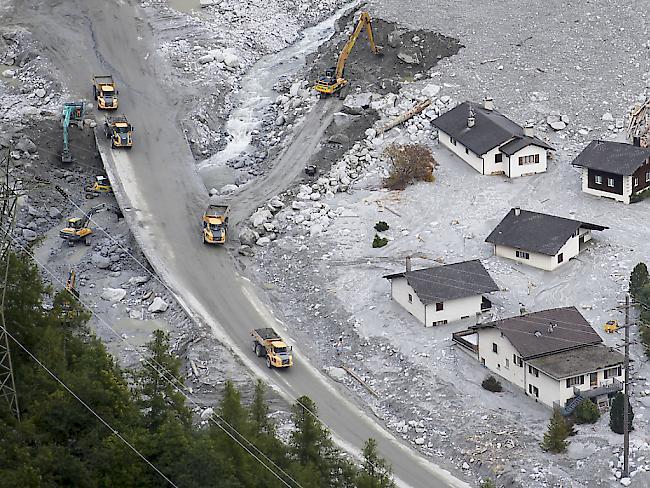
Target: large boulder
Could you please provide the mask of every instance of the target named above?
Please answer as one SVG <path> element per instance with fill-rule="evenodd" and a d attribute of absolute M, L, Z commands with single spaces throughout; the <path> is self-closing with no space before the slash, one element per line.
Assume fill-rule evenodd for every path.
<path fill-rule="evenodd" d="M 423 90 L 422 88 L 422 95 L 426 96 L 426 97 L 430 98 L 434 97 L 440 92 L 441 88 L 439 85 L 432 84 L 428 84 Z"/>
<path fill-rule="evenodd" d="M 101 295 L 101 299 L 109 301 L 116 302 L 120 301 L 125 297 L 127 293 L 125 289 L 119 288 L 104 288 Z"/>
<path fill-rule="evenodd" d="M 37 239 L 39 235 L 34 231 L 26 228 L 22 230 L 22 235 L 27 241 L 31 242 Z"/>
<path fill-rule="evenodd" d="M 18 150 L 25 152 L 34 153 L 37 151 L 37 147 L 34 142 L 30 139 L 26 137 L 22 137 L 18 142 L 15 147 Z"/>
<path fill-rule="evenodd" d="M 344 102 L 343 106 L 349 113 L 358 114 L 364 109 L 369 107 L 371 102 L 372 94 L 366 92 L 347 96 Z"/>
<path fill-rule="evenodd" d="M 111 266 L 111 262 L 110 258 L 101 254 L 97 252 L 93 253 L 91 257 L 91 261 L 97 268 L 102 269 L 106 269 L 110 267 Z"/>
<path fill-rule="evenodd" d="M 199 57 L 198 60 L 197 60 L 199 64 L 208 64 L 214 61 L 214 57 L 210 54 L 209 54 Z"/>
<path fill-rule="evenodd" d="M 226 66 L 233 68 L 238 67 L 240 63 L 238 57 L 234 54 L 230 52 L 224 52 L 224 57 L 223 61 Z"/>
<path fill-rule="evenodd" d="M 61 212 L 58 208 L 54 207 L 50 207 L 49 212 L 49 214 L 50 218 L 55 219 L 57 219 L 61 217 Z"/>
<path fill-rule="evenodd" d="M 415 65 L 419 65 L 421 62 L 419 54 L 415 52 L 411 51 L 402 50 L 397 53 L 398 60 L 399 59 L 405 63 Z"/>
<path fill-rule="evenodd" d="M 251 225 L 256 228 L 260 227 L 266 222 L 270 221 L 273 217 L 273 216 L 270 210 L 264 208 L 256 211 L 251 217 L 250 220 Z"/>
<path fill-rule="evenodd" d="M 168 303 L 164 301 L 161 297 L 155 297 L 153 301 L 149 306 L 148 308 L 148 312 L 153 313 L 159 313 L 164 312 L 168 309 L 169 305 Z"/>
<path fill-rule="evenodd" d="M 245 246 L 253 246 L 256 242 L 259 237 L 253 230 L 246 228 L 240 232 L 239 237 L 240 243 Z"/>

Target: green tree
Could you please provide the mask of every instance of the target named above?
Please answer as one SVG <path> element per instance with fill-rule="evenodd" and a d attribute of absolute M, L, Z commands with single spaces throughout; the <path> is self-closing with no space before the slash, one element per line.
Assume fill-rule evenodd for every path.
<path fill-rule="evenodd" d="M 629 291 L 632 296 L 636 297 L 638 293 L 644 285 L 648 284 L 650 279 L 647 267 L 645 263 L 641 262 L 634 267 L 630 277 Z"/>
<path fill-rule="evenodd" d="M 570 430 L 564 418 L 558 409 L 555 409 L 549 423 L 548 429 L 543 438 L 541 446 L 544 450 L 555 453 L 560 453 L 565 451 L 567 447 L 567 442 L 566 440 L 570 432 Z"/>
<path fill-rule="evenodd" d="M 585 400 L 578 405 L 575 412 L 576 422 L 579 424 L 592 424 L 598 421 L 600 417 L 600 413 L 596 404 L 589 400 Z"/>
<path fill-rule="evenodd" d="M 138 404 L 145 413 L 146 427 L 151 430 L 156 430 L 170 417 L 188 426 L 191 419 L 191 414 L 185 404 L 185 396 L 179 391 L 183 386 L 180 371 L 180 360 L 171 353 L 168 334 L 161 330 L 154 330 L 153 338 L 147 345 L 147 360 L 136 374 Z"/>
<path fill-rule="evenodd" d="M 275 430 L 273 425 L 269 418 L 269 410 L 267 402 L 265 398 L 266 388 L 262 380 L 258 379 L 255 389 L 253 400 L 250 409 L 250 418 L 256 435 L 267 434 L 274 434 Z"/>
<path fill-rule="evenodd" d="M 496 485 L 492 479 L 487 478 L 482 481 L 479 488 L 496 488 Z"/>
<path fill-rule="evenodd" d="M 610 427 L 613 432 L 620 434 L 624 434 L 624 411 L 625 397 L 622 392 L 618 392 L 613 399 L 610 411 Z M 628 400 L 628 421 L 629 431 L 633 430 L 633 422 L 634 414 Z"/>
<path fill-rule="evenodd" d="M 356 479 L 356 484 L 357 488 L 395 488 L 395 484 L 392 478 L 392 470 L 386 461 L 378 455 L 377 444 L 374 439 L 368 439 L 362 451 L 363 457 L 363 461 L 362 466 Z"/>

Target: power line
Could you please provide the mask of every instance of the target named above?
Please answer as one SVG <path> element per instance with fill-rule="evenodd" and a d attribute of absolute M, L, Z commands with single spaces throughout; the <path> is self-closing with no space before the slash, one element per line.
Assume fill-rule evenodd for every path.
<path fill-rule="evenodd" d="M 33 354 L 9 332 L 6 330 L 6 334 L 27 354 L 42 368 L 57 382 L 80 403 L 90 412 L 115 435 L 134 452 L 154 470 L 166 481 L 175 488 L 179 487 L 173 482 L 150 461 L 141 453 L 113 427 L 96 412 L 73 391 L 54 373 Z"/>
<path fill-rule="evenodd" d="M 76 299 L 96 318 L 124 342 L 128 345 L 166 381 L 179 393 L 195 406 L 201 409 L 201 406 L 183 390 L 187 388 L 181 381 L 154 359 L 146 356 L 138 350 L 138 348 L 131 343 L 120 334 L 101 317 L 94 312 L 91 307 L 79 298 Z M 299 488 L 303 488 L 300 483 L 295 480 L 263 452 L 223 418 L 215 412 L 212 414 L 217 417 L 219 421 L 227 426 L 290 480 Z M 272 474 L 288 487 L 293 488 L 289 484 L 257 456 L 252 452 L 239 440 L 221 424 L 210 417 L 209 420 L 219 427 L 254 458 L 270 471 Z M 50 277 L 63 286 L 65 285 L 49 268 L 36 259 L 33 253 L 32 253 L 13 237 L 11 237 L 15 244 L 19 246 L 24 252 L 31 256 L 35 263 L 48 273 Z M 173 383 L 167 376 L 167 375 L 173 379 Z"/>

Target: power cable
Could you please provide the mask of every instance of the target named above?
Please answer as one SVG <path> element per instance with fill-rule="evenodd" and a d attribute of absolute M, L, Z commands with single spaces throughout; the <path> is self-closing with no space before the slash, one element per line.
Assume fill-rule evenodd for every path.
<path fill-rule="evenodd" d="M 129 346 L 166 381 L 179 393 L 183 395 L 186 399 L 196 407 L 201 409 L 201 406 L 183 390 L 187 388 L 181 381 L 154 359 L 146 356 L 138 350 L 136 346 L 131 343 L 120 334 L 101 317 L 94 312 L 90 305 L 78 298 L 76 299 L 98 320 L 124 342 Z M 269 462 L 272 464 L 299 488 L 303 488 L 300 484 L 273 461 L 268 456 L 225 420 L 215 412 L 212 414 L 217 417 L 219 421 L 227 426 Z M 230 432 L 212 418 L 209 419 L 220 428 L 236 442 L 254 458 L 258 461 L 288 487 L 292 488 L 291 486 L 245 446 Z M 33 259 L 35 263 L 45 271 L 56 282 L 65 287 L 65 283 L 52 272 L 48 267 L 43 264 L 26 248 L 11 235 L 13 242 L 18 246 Z M 173 382 L 166 375 L 166 374 L 174 380 Z"/>
<path fill-rule="evenodd" d="M 56 381 L 69 393 L 90 412 L 115 435 L 144 461 L 166 481 L 173 487 L 178 488 L 178 486 L 173 482 L 127 440 L 114 428 L 96 412 L 73 391 L 45 365 L 21 343 L 8 331 L 4 332 L 27 354 Z"/>

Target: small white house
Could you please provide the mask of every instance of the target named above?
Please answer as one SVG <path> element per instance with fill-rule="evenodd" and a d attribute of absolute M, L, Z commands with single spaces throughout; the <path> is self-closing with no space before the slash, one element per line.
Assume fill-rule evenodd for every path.
<path fill-rule="evenodd" d="M 608 141 L 594 140 L 573 160 L 572 165 L 581 168 L 582 192 L 597 196 L 609 198 L 628 204 L 642 193 L 650 192 L 650 148 L 644 148 L 630 144 Z"/>
<path fill-rule="evenodd" d="M 523 128 L 494 109 L 493 99 L 487 98 L 483 106 L 469 102 L 462 103 L 434 120 L 433 125 L 437 127 L 440 143 L 458 156 L 480 173 L 486 175 L 503 174 L 512 178 L 545 172 L 547 168 L 547 150 L 555 150 L 545 142 L 534 136 L 533 126 L 529 123 Z"/>
<path fill-rule="evenodd" d="M 409 257 L 407 260 L 406 271 L 383 276 L 391 282 L 391 298 L 399 304 L 427 327 L 439 325 L 458 320 L 473 317 L 491 308 L 491 303 L 483 294 L 500 290 L 479 260 L 475 260 L 415 270 L 411 270 Z"/>
<path fill-rule="evenodd" d="M 552 271 L 566 263 L 581 252 L 592 238 L 591 231 L 596 230 L 602 231 L 608 227 L 560 217 L 525 210 L 515 207 L 509 212 L 485 240 L 494 245 L 494 254 L 547 271 Z"/>
<path fill-rule="evenodd" d="M 527 395 L 550 407 L 558 407 L 566 414 L 570 414 L 580 402 L 588 399 L 605 409 L 615 393 L 623 389 L 623 356 L 602 344 L 602 339 L 574 306 L 547 310 L 473 326 L 466 330 L 452 335 L 454 342 L 488 369 L 513 384 L 524 390 Z"/>

